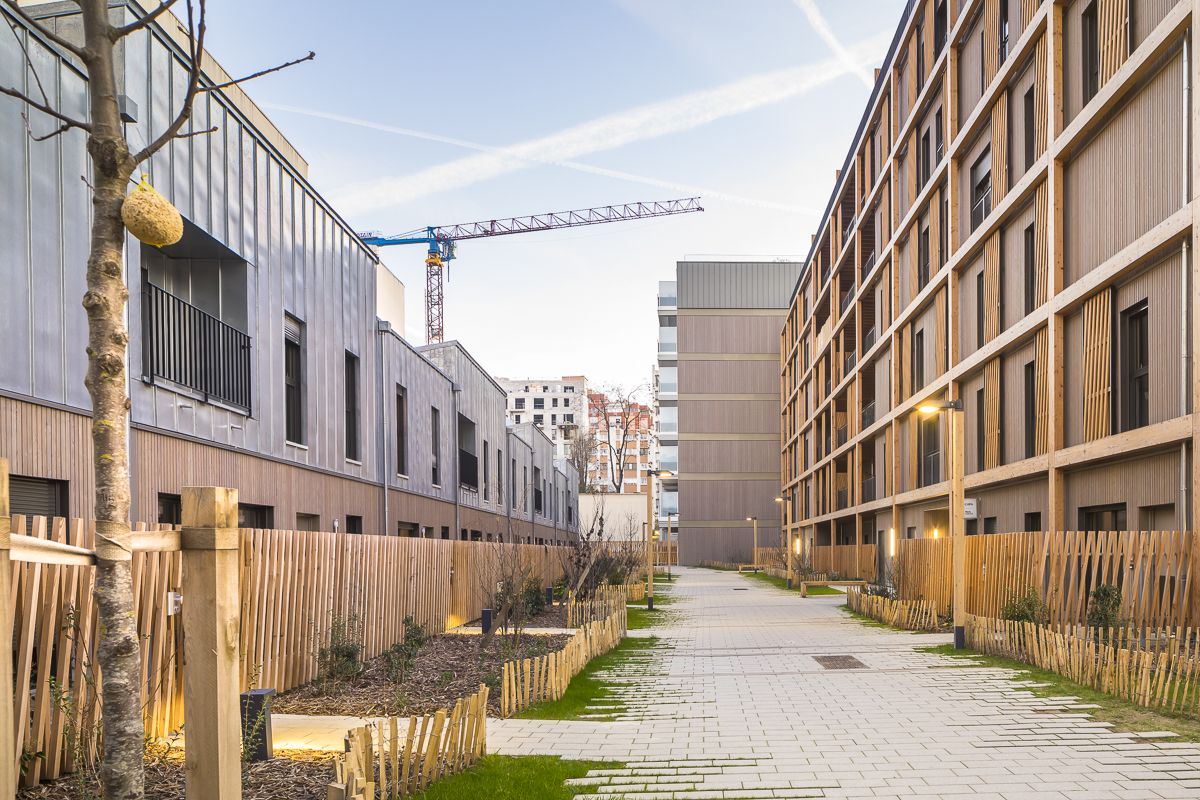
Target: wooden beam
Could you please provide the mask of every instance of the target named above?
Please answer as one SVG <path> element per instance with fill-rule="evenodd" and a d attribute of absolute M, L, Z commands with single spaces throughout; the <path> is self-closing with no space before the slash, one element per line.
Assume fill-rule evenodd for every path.
<path fill-rule="evenodd" d="M 15 741 L 12 647 L 7 643 L 0 650 L 0 797 L 8 798 L 16 796 L 18 763 Z M 10 520 L 8 459 L 0 457 L 0 622 L 7 637 L 11 637 L 14 625 L 12 604 L 11 581 L 12 572 L 9 552 Z"/>
<path fill-rule="evenodd" d="M 1188 440 L 1192 437 L 1194 415 L 1190 414 L 1130 431 L 1109 435 L 1102 438 L 1059 450 L 1053 454 L 1053 466 L 1058 469 L 1083 466 L 1090 462 L 1134 455 L 1140 452 L 1160 449 L 1168 445 L 1175 445 Z"/>

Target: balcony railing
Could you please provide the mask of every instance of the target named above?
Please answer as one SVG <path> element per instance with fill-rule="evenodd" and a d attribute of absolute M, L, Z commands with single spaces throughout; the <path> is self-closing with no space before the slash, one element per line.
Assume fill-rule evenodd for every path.
<path fill-rule="evenodd" d="M 873 475 L 864 479 L 862 486 L 862 502 L 873 502 L 876 498 L 876 479 Z"/>
<path fill-rule="evenodd" d="M 872 252 L 864 263 L 861 272 L 861 279 L 865 281 L 866 277 L 869 275 L 875 264 L 878 253 Z"/>
<path fill-rule="evenodd" d="M 974 231 L 984 220 L 991 210 L 991 191 L 989 187 L 978 199 L 972 207 L 971 212 L 971 230 Z"/>
<path fill-rule="evenodd" d="M 838 315 L 844 315 L 850 305 L 852 305 L 854 299 L 856 287 L 851 286 L 841 301 L 839 310 L 840 314 Z"/>
<path fill-rule="evenodd" d="M 940 467 L 941 455 L 940 450 L 926 455 L 922 460 L 922 486 L 931 486 L 940 482 Z"/>
<path fill-rule="evenodd" d="M 848 490 L 844 488 L 837 490 L 837 510 L 841 510 L 847 508 L 848 498 Z"/>
<path fill-rule="evenodd" d="M 841 425 L 837 431 L 837 446 L 840 447 L 846 444 L 848 437 L 848 425 Z"/>
<path fill-rule="evenodd" d="M 877 329 L 873 325 L 866 333 L 864 336 L 864 342 L 863 347 L 864 353 L 870 350 L 876 340 L 877 334 Z"/>
<path fill-rule="evenodd" d="M 873 401 L 862 409 L 862 428 L 866 428 L 873 424 L 875 420 L 876 405 L 874 401 Z"/>
<path fill-rule="evenodd" d="M 459 456 L 459 481 L 460 485 L 473 489 L 478 489 L 478 460 L 476 456 L 464 450 L 460 449 L 458 452 Z"/>
<path fill-rule="evenodd" d="M 843 374 L 849 374 L 856 364 L 857 358 L 857 351 L 853 351 L 845 356 L 843 364 Z"/>
<path fill-rule="evenodd" d="M 146 330 L 144 349 L 146 369 L 151 379 L 158 377 L 203 393 L 206 400 L 212 399 L 247 410 L 251 410 L 251 337 L 153 284 L 148 284 L 145 299 L 144 319 Z"/>

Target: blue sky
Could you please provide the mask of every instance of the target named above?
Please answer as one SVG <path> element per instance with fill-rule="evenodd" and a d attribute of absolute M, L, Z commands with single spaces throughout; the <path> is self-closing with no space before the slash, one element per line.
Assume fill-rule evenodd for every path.
<path fill-rule="evenodd" d="M 446 286 L 446 336 L 458 339 L 496 376 L 523 377 L 586 374 L 594 383 L 648 383 L 656 354 L 656 282 L 673 278 L 675 261 L 691 254 L 804 255 L 869 94 L 867 82 L 884 57 L 904 0 L 611 0 L 607 2 L 390 2 L 328 3 L 209 0 L 208 48 L 227 70 L 239 76 L 316 50 L 317 60 L 253 82 L 245 88 L 310 163 L 310 179 L 356 228 L 398 233 L 419 227 L 701 194 L 705 213 L 461 243 Z M 384 262 L 407 286 L 407 338 L 423 344 L 423 252 L 417 245 L 384 249 Z M 486 150 L 386 130 L 398 128 L 483 146 Z"/>

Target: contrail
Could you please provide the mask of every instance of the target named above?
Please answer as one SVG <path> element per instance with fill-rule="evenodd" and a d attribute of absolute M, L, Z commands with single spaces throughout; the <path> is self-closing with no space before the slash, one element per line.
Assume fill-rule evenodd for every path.
<path fill-rule="evenodd" d="M 830 82 L 849 71 L 842 59 L 836 58 L 816 64 L 764 73 L 711 89 L 605 116 L 544 137 L 499 149 L 403 129 L 391 129 L 395 132 L 471 147 L 484 152 L 397 178 L 387 178 L 349 187 L 333 197 L 344 213 L 353 214 L 408 202 L 441 191 L 463 187 L 525 168 L 531 163 L 564 164 L 577 156 L 613 149 L 626 144 L 695 128 L 712 121 L 783 100 Z M 848 53 L 857 65 L 878 61 L 891 38 L 886 32 L 855 45 Z M 571 165 L 589 171 L 597 171 L 584 165 Z M 370 124 L 384 131 L 388 126 Z"/>
<path fill-rule="evenodd" d="M 619 179 L 672 189 L 687 193 L 775 210 L 818 217 L 823 212 L 817 209 L 754 199 L 708 189 L 598 167 L 577 162 L 536 159 L 529 158 L 529 164 L 546 164 Z M 333 113 L 280 104 L 262 103 L 263 108 L 283 111 L 332 120 L 354 125 L 407 136 L 441 142 L 490 153 L 505 154 L 505 148 L 389 125 Z"/>
<path fill-rule="evenodd" d="M 838 59 L 849 71 L 854 72 L 870 90 L 874 87 L 874 79 L 859 59 L 844 47 L 834 34 L 813 0 L 794 0 L 795 4 L 802 10 L 809 22 L 823 41 L 827 44 Z"/>

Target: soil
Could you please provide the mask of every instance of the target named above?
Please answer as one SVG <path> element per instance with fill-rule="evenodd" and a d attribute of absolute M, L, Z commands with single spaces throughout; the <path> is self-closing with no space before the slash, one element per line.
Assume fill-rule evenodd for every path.
<path fill-rule="evenodd" d="M 566 604 L 551 606 L 547 606 L 537 615 L 527 620 L 524 624 L 525 629 L 543 628 L 567 628 Z M 468 623 L 463 627 L 472 628 L 481 628 L 481 622 L 478 618 Z"/>
<path fill-rule="evenodd" d="M 368 661 L 360 678 L 323 688 L 320 682 L 313 682 L 281 694 L 272 700 L 272 712 L 280 714 L 372 716 L 410 716 L 453 707 L 456 701 L 476 693 L 480 684 L 490 684 L 489 712 L 496 717 L 500 712 L 500 677 L 502 664 L 513 659 L 537 657 L 561 650 L 571 636 L 566 634 L 544 636 L 523 634 L 519 646 L 508 636 L 496 633 L 484 654 L 479 651 L 480 634 L 444 634 L 431 638 L 418 652 L 415 664 L 402 683 L 396 683 L 389 676 L 383 656 Z"/>
<path fill-rule="evenodd" d="M 336 778 L 333 766 L 336 753 L 325 751 L 301 750 L 276 750 L 272 761 L 247 765 L 243 775 L 242 800 L 275 800 L 286 797 L 290 800 L 324 800 L 327 796 L 327 786 Z M 162 747 L 148 750 L 145 762 L 145 797 L 149 800 L 185 800 L 185 785 L 183 752 L 179 749 L 170 750 Z M 100 788 L 97 776 L 91 775 L 90 794 L 82 794 L 76 776 L 67 776 L 58 780 L 18 790 L 17 800 L 76 800 L 85 796 L 100 798 Z"/>

